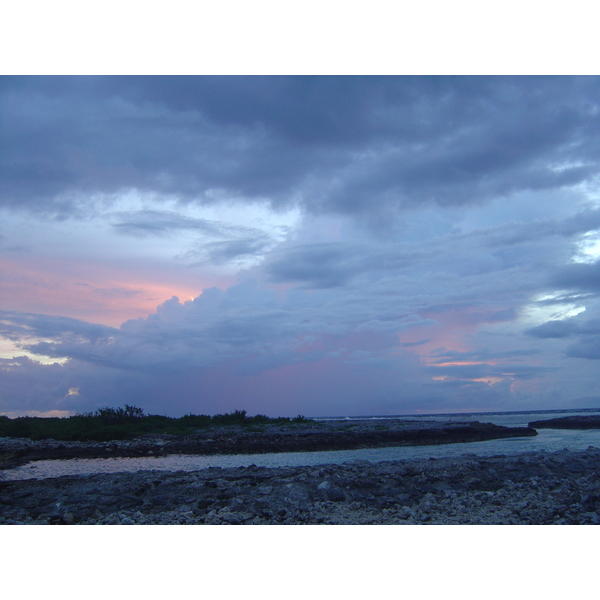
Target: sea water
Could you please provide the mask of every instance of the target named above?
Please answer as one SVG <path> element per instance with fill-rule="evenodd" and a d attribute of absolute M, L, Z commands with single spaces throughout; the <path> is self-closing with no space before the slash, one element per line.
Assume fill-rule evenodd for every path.
<path fill-rule="evenodd" d="M 455 457 L 470 454 L 482 456 L 510 455 L 533 451 L 584 450 L 590 446 L 600 447 L 600 429 L 590 430 L 563 430 L 540 429 L 537 436 L 496 439 L 487 441 L 423 446 L 395 447 L 335 451 L 297 452 L 260 454 L 199 456 L 195 455 L 172 455 L 161 457 L 49 460 L 36 461 L 11 470 L 0 472 L 0 479 L 7 480 L 38 479 L 68 475 L 126 472 L 145 470 L 172 471 L 192 471 L 214 467 L 226 468 L 251 466 L 276 467 L 311 466 L 323 464 L 339 464 L 350 461 L 365 460 L 372 462 L 413 459 Z M 319 420 L 362 420 L 366 419 L 387 420 L 395 418 L 424 421 L 440 422 L 455 421 L 468 422 L 477 421 L 512 427 L 527 426 L 528 422 L 565 416 L 586 415 L 600 415 L 600 409 L 586 409 L 575 411 L 549 411 L 428 415 L 384 417 L 373 416 L 359 417 L 332 417 Z"/>

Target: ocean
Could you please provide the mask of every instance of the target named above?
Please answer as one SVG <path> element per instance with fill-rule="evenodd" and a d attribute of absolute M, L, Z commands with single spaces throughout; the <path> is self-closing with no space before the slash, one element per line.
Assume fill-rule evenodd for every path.
<path fill-rule="evenodd" d="M 414 459 L 455 457 L 471 454 L 482 456 L 509 455 L 535 451 L 584 450 L 590 446 L 600 448 L 600 430 L 558 430 L 540 429 L 537 436 L 440 445 L 404 447 L 394 447 L 356 450 L 208 456 L 174 455 L 157 457 L 51 460 L 36 461 L 1 473 L 0 478 L 6 480 L 38 479 L 68 475 L 125 472 L 133 472 L 142 470 L 177 471 L 191 471 L 213 467 L 225 468 L 255 465 L 263 467 L 307 466 L 323 464 L 336 464 L 360 460 L 374 462 Z M 600 415 L 600 409 L 534 411 L 523 411 L 488 413 L 342 417 L 326 417 L 315 420 L 381 420 L 398 419 L 439 422 L 454 421 L 477 421 L 512 427 L 526 426 L 531 421 L 578 415 Z"/>

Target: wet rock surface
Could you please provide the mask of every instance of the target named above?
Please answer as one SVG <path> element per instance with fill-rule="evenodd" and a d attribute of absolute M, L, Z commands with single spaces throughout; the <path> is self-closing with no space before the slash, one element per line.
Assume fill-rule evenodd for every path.
<path fill-rule="evenodd" d="M 584 416 L 572 416 L 556 418 L 546 420 L 536 421 L 529 423 L 529 427 L 535 428 L 558 429 L 600 429 L 600 416 L 594 415 L 588 415 Z"/>
<path fill-rule="evenodd" d="M 167 472 L 145 471 L 131 473 L 67 476 L 53 479 L 0 482 L 0 524 L 392 524 L 600 524 L 600 449 L 590 447 L 585 451 L 538 452 L 512 456 L 479 457 L 469 454 L 458 458 L 381 462 L 356 461 L 339 465 L 268 469 L 254 466 L 228 469 L 212 468 L 194 472 Z"/>
<path fill-rule="evenodd" d="M 300 425 L 260 426 L 251 427 L 239 426 L 215 426 L 184 436 L 153 434 L 136 439 L 105 442 L 74 442 L 49 440 L 33 441 L 22 438 L 0 438 L 0 469 L 11 468 L 30 461 L 54 459 L 158 456 L 173 454 L 209 455 L 220 454 L 246 454 L 283 452 L 343 450 L 392 446 L 438 444 L 480 441 L 507 437 L 532 436 L 538 434 L 534 429 L 525 427 L 509 428 L 489 423 L 471 422 L 433 423 L 429 421 L 408 421 L 399 419 L 380 421 L 337 421 L 315 422 Z"/>

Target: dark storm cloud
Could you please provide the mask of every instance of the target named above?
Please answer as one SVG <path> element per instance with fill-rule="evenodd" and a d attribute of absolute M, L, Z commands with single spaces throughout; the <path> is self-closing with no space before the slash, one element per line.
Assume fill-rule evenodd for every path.
<path fill-rule="evenodd" d="M 600 292 L 600 260 L 590 264 L 586 263 L 576 263 L 568 265 L 559 270 L 557 274 L 553 277 L 552 283 L 559 288 L 580 290 L 586 292 L 592 292 L 596 293 Z"/>
<path fill-rule="evenodd" d="M 67 338 L 94 343 L 101 339 L 110 337 L 118 333 L 118 330 L 110 327 L 90 323 L 71 318 L 22 313 L 10 311 L 0 311 L 0 334 L 12 340 L 32 338 Z"/>
<path fill-rule="evenodd" d="M 71 77 L 4 77 L 0 82 L 0 104 L 2 139 L 0 200 L 5 206 L 71 210 L 70 197 L 80 192 L 112 192 L 133 187 L 211 202 L 214 189 L 227 196 L 266 197 L 276 204 L 300 201 L 310 210 L 353 213 L 432 202 L 445 206 L 469 203 L 522 190 L 539 190 L 574 185 L 599 174 L 600 141 L 599 77 Z"/>
<path fill-rule="evenodd" d="M 137 405 L 143 405 L 157 383 L 154 379 L 149 381 L 138 373 L 120 370 L 75 360 L 70 361 L 64 365 L 54 364 L 41 364 L 24 356 L 20 356 L 12 359 L 0 359 L 0 376 L 2 383 L 2 411 L 36 411 L 65 410 L 75 412 L 81 412 L 111 405 L 120 405 L 133 402 Z M 68 390 L 78 390 L 77 394 L 70 394 Z"/>
<path fill-rule="evenodd" d="M 600 360 L 600 335 L 595 335 L 588 338 L 583 338 L 567 347 L 565 354 L 570 357 L 594 360 Z"/>
<path fill-rule="evenodd" d="M 484 363 L 480 364 L 438 365 L 434 365 L 426 367 L 427 372 L 432 376 L 445 376 L 465 380 L 481 379 L 493 377 L 503 378 L 508 377 L 521 380 L 527 380 L 532 379 L 540 375 L 556 371 L 558 368 L 548 367 L 543 367 L 531 365 L 491 365 Z"/>
<path fill-rule="evenodd" d="M 131 235 L 164 235 L 184 230 L 190 230 L 211 235 L 222 234 L 222 228 L 216 223 L 203 219 L 187 217 L 174 212 L 164 211 L 145 210 L 126 213 L 120 213 L 115 216 L 117 220 L 112 226 L 119 232 Z"/>
<path fill-rule="evenodd" d="M 528 335 L 542 339 L 551 338 L 563 338 L 572 337 L 578 335 L 595 335 L 600 334 L 600 320 L 596 319 L 584 320 L 579 316 L 564 320 L 552 320 L 538 326 L 524 331 Z"/>
<path fill-rule="evenodd" d="M 439 252 L 435 249 L 426 249 L 413 245 L 397 243 L 384 243 L 377 245 L 346 242 L 324 242 L 299 245 L 292 248 L 273 252 L 265 267 L 266 273 L 273 282 L 299 282 L 311 288 L 322 288 L 343 286 L 355 277 L 368 273 L 373 278 L 421 263 L 425 260 L 434 258 Z"/>
<path fill-rule="evenodd" d="M 13 359 L 0 359 L 0 374 L 2 381 L 3 402 L 2 411 L 19 409 L 36 410 L 48 410 L 69 408 L 60 404 L 60 399 L 66 397 L 69 389 L 73 384 L 73 379 L 67 370 L 57 364 L 49 365 L 42 365 L 24 356 L 20 356 Z"/>
<path fill-rule="evenodd" d="M 582 271 L 582 277 L 588 287 L 592 285 L 597 267 L 590 265 L 574 265 L 565 267 L 557 273 L 556 265 L 570 261 L 573 251 L 569 245 L 555 242 L 561 239 L 574 239 L 578 235 L 600 226 L 600 210 L 587 209 L 572 217 L 539 219 L 528 222 L 510 222 L 465 233 L 450 233 L 430 239 L 407 242 L 400 227 L 383 237 L 379 236 L 376 243 L 372 240 L 297 244 L 292 247 L 278 249 L 268 255 L 264 268 L 270 280 L 277 283 L 294 282 L 312 289 L 352 286 L 361 275 L 373 281 L 385 277 L 402 273 L 409 277 L 418 272 L 416 285 L 431 292 L 436 286 L 434 273 L 439 277 L 457 275 L 460 279 L 446 297 L 456 300 L 467 292 L 479 276 L 488 289 L 500 283 L 507 289 L 517 288 L 520 284 L 539 289 L 553 289 L 574 272 Z M 514 308 L 507 308 L 505 313 L 496 313 L 496 320 L 505 320 L 515 317 Z M 514 279 L 511 283 L 490 275 L 504 273 Z M 568 302 L 568 294 L 563 293 L 560 297 L 546 302 Z M 431 309 L 444 310 L 447 306 L 431 304 Z M 486 296 L 486 290 L 481 289 L 479 295 Z"/>
<path fill-rule="evenodd" d="M 475 232 L 466 237 L 471 237 L 479 233 L 481 245 L 492 247 L 509 247 L 514 245 L 525 244 L 549 236 L 572 237 L 600 227 L 600 210 L 587 208 L 570 217 L 562 219 L 555 217 L 550 217 L 546 219 L 536 219 L 530 222 L 520 222 L 515 220 L 493 227 L 481 232 Z"/>
<path fill-rule="evenodd" d="M 528 335 L 542 339 L 551 339 L 576 338 L 576 341 L 570 344 L 565 350 L 565 354 L 570 357 L 596 360 L 600 359 L 600 319 L 596 318 L 585 318 L 583 313 L 567 320 L 555 321 L 549 321 L 539 326 L 529 329 L 524 332 Z"/>
<path fill-rule="evenodd" d="M 211 242 L 204 244 L 201 250 L 188 252 L 186 256 L 190 258 L 205 256 L 204 262 L 194 263 L 193 267 L 201 264 L 222 265 L 239 258 L 248 257 L 252 257 L 265 252 L 273 242 L 266 236 L 259 235 L 253 238 L 229 241 L 215 242 Z"/>
<path fill-rule="evenodd" d="M 399 344 L 403 347 L 414 347 L 422 345 L 432 341 L 432 339 L 425 339 L 414 342 L 410 342 Z"/>
<path fill-rule="evenodd" d="M 348 282 L 351 278 L 365 270 L 365 266 L 356 247 L 351 244 L 337 243 L 320 243 L 305 245 L 293 248 L 282 254 L 276 252 L 274 259 L 267 265 L 267 272 L 273 282 L 285 282 L 292 281 L 305 283 L 311 288 L 324 288 L 340 286 Z"/>
<path fill-rule="evenodd" d="M 518 360 L 521 357 L 536 355 L 542 352 L 538 349 L 513 350 L 507 351 L 494 351 L 486 349 L 465 352 L 444 350 L 440 352 L 434 352 L 431 356 L 439 359 L 434 363 L 442 364 L 453 361 L 483 361 L 499 359 L 509 360 L 514 359 Z"/>

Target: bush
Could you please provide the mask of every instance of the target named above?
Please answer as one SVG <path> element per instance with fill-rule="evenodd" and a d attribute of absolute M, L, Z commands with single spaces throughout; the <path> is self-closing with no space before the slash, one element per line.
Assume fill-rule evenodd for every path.
<path fill-rule="evenodd" d="M 149 433 L 162 434 L 183 435 L 192 433 L 199 428 L 208 427 L 212 425 L 242 425 L 246 426 L 288 423 L 301 423 L 311 421 L 300 415 L 293 419 L 286 417 L 271 418 L 260 414 L 250 418 L 245 410 L 236 410 L 231 413 L 219 414 L 213 416 L 189 414 L 179 418 L 173 418 L 157 415 L 146 415 L 142 409 L 134 406 L 126 405 L 122 408 L 102 408 L 93 412 L 80 414 L 67 418 L 20 417 L 15 419 L 0 416 L 0 437 L 22 437 L 34 440 L 51 439 L 66 441 L 107 441 L 121 439 L 129 439 Z"/>
<path fill-rule="evenodd" d="M 125 408 L 102 408 L 92 413 L 88 413 L 77 415 L 76 416 L 87 418 L 96 418 L 108 421 L 122 421 L 132 419 L 140 418 L 145 416 L 143 409 L 125 404 Z"/>
<path fill-rule="evenodd" d="M 246 421 L 246 414 L 247 414 L 245 410 L 236 410 L 231 413 L 221 414 L 214 415 L 211 419 L 213 423 L 218 424 L 226 425 L 233 424 L 244 424 Z"/>

